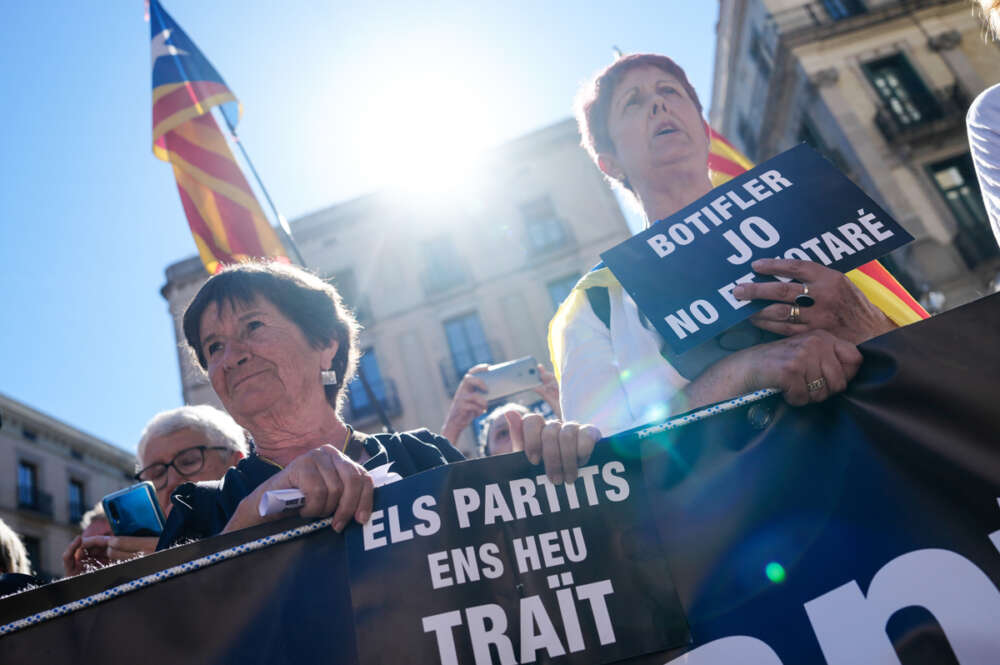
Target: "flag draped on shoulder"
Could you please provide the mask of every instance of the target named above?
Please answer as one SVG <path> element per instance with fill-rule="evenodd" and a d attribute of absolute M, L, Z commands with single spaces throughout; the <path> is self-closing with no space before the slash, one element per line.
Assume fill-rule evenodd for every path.
<path fill-rule="evenodd" d="M 845 274 L 864 293 L 867 298 L 898 326 L 903 326 L 928 318 L 929 314 L 878 261 L 873 261 Z M 568 325 L 579 315 L 581 308 L 591 307 L 585 292 L 592 288 L 604 288 L 620 292 L 622 288 L 615 276 L 602 262 L 581 278 L 567 297 L 561 304 L 549 324 L 548 339 L 550 357 L 557 380 L 561 377 L 562 370 L 561 365 L 565 350 L 565 336 Z M 722 136 L 705 123 L 710 140 L 708 162 L 711 184 L 716 187 L 752 168 L 754 164 Z"/>
<path fill-rule="evenodd" d="M 239 103 L 219 74 L 191 40 L 156 0 L 150 0 L 151 54 L 153 106 L 153 151 L 156 157 L 172 164 L 182 204 L 202 260 L 209 273 L 215 273 L 224 265 L 252 258 L 266 258 L 288 261 L 281 243 L 265 216 L 211 112 L 217 105 L 231 128 L 239 121 Z"/>

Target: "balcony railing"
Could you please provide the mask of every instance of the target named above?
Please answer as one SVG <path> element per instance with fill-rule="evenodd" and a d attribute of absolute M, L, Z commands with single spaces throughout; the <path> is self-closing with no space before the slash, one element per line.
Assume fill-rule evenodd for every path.
<path fill-rule="evenodd" d="M 51 494 L 35 489 L 24 487 L 18 487 L 18 507 L 23 510 L 28 510 L 52 518 L 53 516 L 53 500 Z"/>
<path fill-rule="evenodd" d="M 502 361 L 504 357 L 499 344 L 491 340 L 487 340 L 483 344 L 472 347 L 469 354 L 471 358 L 478 359 L 465 367 L 457 366 L 452 356 L 442 359 L 439 364 L 443 382 L 449 395 L 453 395 L 462 379 L 469 368 L 480 362 L 498 363 Z"/>
<path fill-rule="evenodd" d="M 964 128 L 965 111 L 970 101 L 958 83 L 947 88 L 933 91 L 934 105 L 923 110 L 922 117 L 919 121 L 904 122 L 897 113 L 884 103 L 879 106 L 874 119 L 875 124 L 888 143 L 893 146 L 914 146 L 922 143 L 951 129 Z"/>
<path fill-rule="evenodd" d="M 525 229 L 524 241 L 527 254 L 530 260 L 562 249 L 576 246 L 576 239 L 569 224 L 561 218 L 554 217 L 546 219 L 528 222 Z"/>
<path fill-rule="evenodd" d="M 470 281 L 469 272 L 461 262 L 456 261 L 445 265 L 428 266 L 423 272 L 420 277 L 423 290 L 427 296 L 433 296 L 457 288 Z"/>
<path fill-rule="evenodd" d="M 785 40 L 792 45 L 831 37 L 861 29 L 900 17 L 922 8 L 955 3 L 959 0 L 864 0 L 865 11 L 831 12 L 827 6 L 835 4 L 819 1 L 804 2 L 797 6 L 777 12 L 772 15 L 773 25 Z"/>
<path fill-rule="evenodd" d="M 368 397 L 361 385 L 353 385 L 352 390 L 357 400 L 361 400 L 362 404 L 353 404 L 349 398 L 344 405 L 344 414 L 345 420 L 353 425 L 358 425 L 378 420 L 378 414 L 374 404 Z M 398 416 L 402 413 L 402 408 L 395 382 L 391 379 L 383 378 L 381 382 L 381 390 L 377 389 L 377 385 L 372 385 L 372 389 L 386 415 L 390 418 Z"/>

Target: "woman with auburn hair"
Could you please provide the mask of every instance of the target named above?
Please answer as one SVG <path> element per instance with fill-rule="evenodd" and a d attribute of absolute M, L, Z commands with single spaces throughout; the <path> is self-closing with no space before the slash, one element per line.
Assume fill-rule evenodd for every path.
<path fill-rule="evenodd" d="M 560 382 L 562 413 L 568 419 L 595 423 L 604 432 L 616 432 L 759 389 L 779 388 L 791 405 L 822 401 L 844 389 L 862 363 L 856 344 L 927 315 L 914 303 L 879 309 L 846 275 L 809 261 L 763 259 L 751 264 L 756 273 L 791 278 L 793 282 L 749 283 L 736 287 L 735 298 L 774 301 L 747 321 L 681 357 L 670 354 L 663 341 L 607 269 L 599 267 L 583 277 L 550 324 L 550 351 Z M 577 117 L 584 146 L 608 180 L 632 194 L 649 224 L 669 216 L 713 189 L 708 166 L 710 138 L 700 102 L 684 71 L 669 57 L 652 54 L 636 54 L 620 58 L 583 87 L 577 101 Z"/>

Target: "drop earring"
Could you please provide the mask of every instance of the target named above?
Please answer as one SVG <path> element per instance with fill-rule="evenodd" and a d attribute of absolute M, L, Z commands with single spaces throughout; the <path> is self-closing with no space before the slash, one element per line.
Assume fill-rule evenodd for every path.
<path fill-rule="evenodd" d="M 320 372 L 321 376 L 321 380 L 322 384 L 328 386 L 337 384 L 337 376 L 335 371 L 331 370 L 324 370 Z"/>

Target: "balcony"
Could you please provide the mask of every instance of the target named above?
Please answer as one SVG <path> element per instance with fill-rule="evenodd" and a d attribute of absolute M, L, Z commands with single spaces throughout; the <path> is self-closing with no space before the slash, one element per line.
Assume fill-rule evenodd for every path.
<path fill-rule="evenodd" d="M 915 147 L 942 136 L 952 130 L 964 131 L 966 110 L 970 101 L 958 83 L 947 88 L 933 91 L 934 105 L 924 110 L 922 120 L 914 122 L 903 122 L 898 114 L 883 103 L 879 107 L 873 121 L 887 142 L 894 147 Z"/>
<path fill-rule="evenodd" d="M 18 489 L 18 509 L 30 511 L 49 518 L 53 518 L 53 499 L 51 494 L 29 487 L 20 486 Z"/>
<path fill-rule="evenodd" d="M 421 274 L 420 279 L 425 295 L 429 297 L 441 294 L 461 286 L 470 282 L 469 273 L 461 262 L 454 261 L 449 263 L 440 263 L 436 265 L 427 267 Z"/>
<path fill-rule="evenodd" d="M 826 39 L 896 19 L 920 9 L 941 5 L 955 4 L 957 0 L 867 0 L 864 4 L 864 9 L 860 11 L 832 11 L 834 6 L 854 4 L 817 1 L 805 2 L 800 5 L 774 13 L 771 18 L 775 28 L 789 46 L 797 46 L 806 43 Z"/>
<path fill-rule="evenodd" d="M 563 219 L 556 217 L 537 219 L 526 223 L 524 239 L 526 254 L 530 262 L 538 258 L 564 249 L 576 247 L 576 239 L 569 224 Z"/>
<path fill-rule="evenodd" d="M 464 367 L 456 366 L 454 358 L 450 356 L 439 361 L 439 367 L 444 385 L 449 395 L 454 395 L 462 379 L 469 368 L 482 362 L 493 363 L 501 362 L 504 356 L 498 343 L 487 339 L 484 343 L 471 347 L 466 354 L 470 360 L 475 359 Z"/>
<path fill-rule="evenodd" d="M 344 404 L 344 420 L 354 426 L 358 426 L 373 422 L 378 422 L 379 418 L 375 406 L 365 393 L 364 389 L 359 382 L 351 387 L 353 399 L 349 398 Z M 376 385 L 371 386 L 381 406 L 387 417 L 392 418 L 402 414 L 402 408 L 395 382 L 391 379 L 382 378 L 380 387 Z"/>

